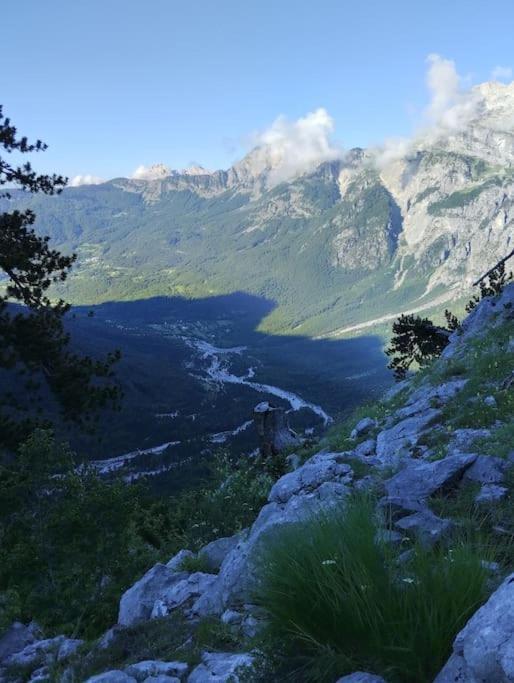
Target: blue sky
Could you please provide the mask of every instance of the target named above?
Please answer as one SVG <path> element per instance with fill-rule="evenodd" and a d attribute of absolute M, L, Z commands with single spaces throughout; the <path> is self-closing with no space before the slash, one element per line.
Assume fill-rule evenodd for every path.
<path fill-rule="evenodd" d="M 179 2 L 174 0 L 19 0 L 3 5 L 1 33 L 3 62 L 0 77 L 1 102 L 22 133 L 43 138 L 51 148 L 37 160 L 39 168 L 72 175 L 89 173 L 105 178 L 132 173 L 137 166 L 161 162 L 178 169 L 193 161 L 211 168 L 228 167 L 251 143 L 251 134 L 268 128 L 279 114 L 293 120 L 323 106 L 335 122 L 335 136 L 344 147 L 373 145 L 388 136 L 409 134 L 428 101 L 425 79 L 427 54 L 437 53 L 456 62 L 459 73 L 472 83 L 488 80 L 494 67 L 514 67 L 514 53 L 509 33 L 514 23 L 513 1 L 453 0 L 409 1 L 351 0 L 193 0 Z"/>

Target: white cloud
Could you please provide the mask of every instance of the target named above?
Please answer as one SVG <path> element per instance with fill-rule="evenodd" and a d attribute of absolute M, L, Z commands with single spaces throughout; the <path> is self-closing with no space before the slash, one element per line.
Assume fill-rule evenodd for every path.
<path fill-rule="evenodd" d="M 161 178 L 168 176 L 171 172 L 169 168 L 162 163 L 158 163 L 147 167 L 143 165 L 138 166 L 130 178 L 137 179 L 150 180 L 154 179 Z"/>
<path fill-rule="evenodd" d="M 77 187 L 83 185 L 92 185 L 99 184 L 105 182 L 105 180 L 99 177 L 89 174 L 83 175 L 77 175 L 72 178 L 69 183 L 69 187 Z"/>
<path fill-rule="evenodd" d="M 426 114 L 428 124 L 432 129 L 430 133 L 436 137 L 445 132 L 450 132 L 464 129 L 471 119 L 478 114 L 481 101 L 480 95 L 473 90 L 463 88 L 463 79 L 457 72 L 454 62 L 444 58 L 437 54 L 430 54 L 427 59 L 429 66 L 427 73 L 426 82 L 431 94 L 431 99 Z"/>
<path fill-rule="evenodd" d="M 379 166 L 383 166 L 403 156 L 414 149 L 422 143 L 431 143 L 438 139 L 464 130 L 470 121 L 479 115 L 482 104 L 482 98 L 479 92 L 466 86 L 469 79 L 463 77 L 458 73 L 454 62 L 434 53 L 427 56 L 428 67 L 426 75 L 426 83 L 430 96 L 429 102 L 423 112 L 412 136 L 387 140 L 375 152 L 375 158 Z"/>
<path fill-rule="evenodd" d="M 513 69 L 510 67 L 502 66 L 498 65 L 492 70 L 491 74 L 491 78 L 496 81 L 511 81 L 513 77 Z"/>
<path fill-rule="evenodd" d="M 337 158 L 342 155 L 342 150 L 332 139 L 334 124 L 333 120 L 323 107 L 318 109 L 292 122 L 282 115 L 275 119 L 269 128 L 264 131 L 253 136 L 252 143 L 258 147 L 250 154 L 250 162 L 253 168 L 253 172 L 269 171 L 269 179 L 271 183 L 276 183 L 301 174 L 313 168 L 323 162 Z"/>

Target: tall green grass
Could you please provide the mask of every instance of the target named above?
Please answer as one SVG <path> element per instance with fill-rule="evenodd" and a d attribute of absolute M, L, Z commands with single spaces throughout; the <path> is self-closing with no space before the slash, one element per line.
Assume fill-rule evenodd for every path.
<path fill-rule="evenodd" d="M 274 644 L 283 643 L 291 679 L 332 683 L 338 676 L 360 669 L 382 674 L 392 683 L 431 682 L 449 655 L 454 637 L 486 597 L 486 574 L 479 555 L 466 542 L 456 543 L 452 549 L 430 550 L 416 547 L 409 562 L 398 562 L 398 553 L 377 540 L 377 524 L 373 502 L 357 497 L 349 503 L 344 511 L 287 528 L 268 546 L 261 559 L 262 582 L 256 598 L 269 614 L 269 637 Z"/>

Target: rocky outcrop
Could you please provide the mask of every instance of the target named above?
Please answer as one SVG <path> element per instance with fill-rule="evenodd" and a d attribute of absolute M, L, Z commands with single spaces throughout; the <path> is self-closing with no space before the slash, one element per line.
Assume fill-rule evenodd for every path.
<path fill-rule="evenodd" d="M 64 663 L 69 659 L 74 656 L 83 644 L 83 640 L 68 638 L 64 635 L 60 635 L 53 638 L 42 639 L 39 627 L 33 623 L 28 626 L 16 623 L 9 628 L 0 641 L 0 681 L 11 680 L 11 676 L 4 678 L 11 671 L 21 670 L 32 673 L 30 681 L 49 681 L 50 667 Z"/>
<path fill-rule="evenodd" d="M 452 656 L 433 683 L 500 683 L 514 680 L 514 574 L 511 574 L 476 613 L 455 639 Z"/>
<path fill-rule="evenodd" d="M 193 670 L 187 680 L 187 683 L 206 683 L 210 681 L 213 683 L 239 683 L 247 679 L 243 676 L 252 670 L 253 658 L 250 654 L 237 654 L 211 653 L 205 652 L 202 656 L 202 663 Z"/>
<path fill-rule="evenodd" d="M 264 506 L 250 530 L 247 539 L 240 542 L 228 555 L 221 566 L 219 574 L 209 590 L 192 606 L 192 613 L 202 617 L 211 614 L 221 615 L 228 607 L 238 607 L 251 600 L 251 593 L 257 582 L 256 562 L 265 541 L 270 539 L 277 531 L 287 525 L 300 522 L 320 512 L 342 504 L 349 491 L 348 485 L 352 478 L 351 467 L 343 463 L 344 454 L 336 453 L 319 453 L 307 461 L 303 466 L 279 479 L 271 490 L 268 499 L 268 504 Z"/>

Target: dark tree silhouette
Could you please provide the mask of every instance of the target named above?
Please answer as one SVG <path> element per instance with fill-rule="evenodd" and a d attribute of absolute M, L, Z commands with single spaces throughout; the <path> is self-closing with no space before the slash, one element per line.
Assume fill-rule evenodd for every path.
<path fill-rule="evenodd" d="M 449 329 L 436 326 L 430 319 L 409 314 L 400 316 L 393 324 L 393 335 L 389 346 L 385 352 L 392 359 L 388 366 L 394 373 L 395 379 L 400 380 L 404 378 L 412 365 L 422 366 L 439 356 L 447 344 L 451 333 Z"/>
<path fill-rule="evenodd" d="M 116 351 L 99 360 L 73 352 L 62 320 L 71 306 L 61 299 L 54 301 L 49 298 L 48 290 L 52 284 L 63 282 L 76 259 L 76 255 L 66 256 L 50 247 L 48 237 L 38 235 L 34 230 L 35 214 L 30 210 L 0 213 L 0 446 L 14 447 L 36 427 L 49 425 L 43 406 L 53 404 L 64 419 L 74 421 L 87 428 L 100 408 L 109 406 L 118 407 L 121 396 L 119 388 L 113 380 L 113 365 L 120 356 Z M 12 164 L 6 158 L 12 153 L 21 154 L 44 151 L 47 146 L 39 140 L 30 144 L 26 137 L 19 137 L 16 129 L 4 115 L 0 105 L 0 199 L 11 199 L 11 187 L 34 193 L 56 194 L 61 192 L 68 180 L 59 175 L 40 175 L 33 170 L 30 163 Z"/>

